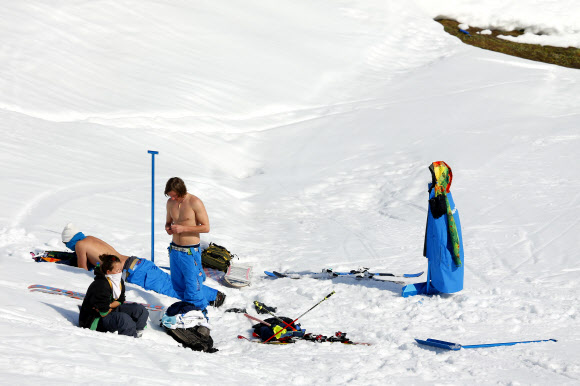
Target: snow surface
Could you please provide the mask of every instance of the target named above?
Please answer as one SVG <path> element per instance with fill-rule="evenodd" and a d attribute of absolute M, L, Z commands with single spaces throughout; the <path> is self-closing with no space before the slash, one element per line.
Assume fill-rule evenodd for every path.
<path fill-rule="evenodd" d="M 498 0 L 458 1 L 233 1 L 31 0 L 3 2 L 0 6 L 0 130 L 2 135 L 0 213 L 0 382 L 6 384 L 279 384 L 578 384 L 580 380 L 579 282 L 580 182 L 576 168 L 580 157 L 580 72 L 476 49 L 447 34 L 433 18 L 444 15 L 478 28 L 522 28 L 556 35 L 569 45 L 578 45 L 580 5 L 576 0 L 506 2 Z M 204 354 L 182 348 L 158 327 L 159 314 L 151 313 L 149 328 L 141 340 L 77 328 L 78 300 L 27 291 L 27 285 L 38 283 L 85 292 L 93 275 L 79 269 L 32 261 L 28 252 L 62 248 L 59 232 L 71 220 L 86 233 L 102 238 L 126 254 L 150 257 L 151 150 L 156 150 L 155 263 L 167 266 L 164 182 L 175 174 L 184 178 L 190 191 L 203 199 L 211 219 L 211 233 L 202 239 L 224 245 L 254 267 L 253 286 L 237 290 L 208 282 L 228 295 L 223 308 L 209 310 L 217 354 Z M 452 191 L 461 216 L 466 260 L 465 290 L 453 295 L 401 298 L 401 285 L 373 281 L 267 279 L 262 270 L 316 271 L 329 266 L 341 271 L 364 265 L 378 271 L 410 273 L 427 269 L 422 253 L 427 201 L 428 164 L 444 159 L 454 171 Z M 229 307 L 246 307 L 251 313 L 254 299 L 277 307 L 280 315 L 297 317 L 334 289 L 337 293 L 301 319 L 306 330 L 330 335 L 339 330 L 371 347 L 301 342 L 290 346 L 267 346 L 236 340 L 238 334 L 249 336 L 251 323 L 239 314 L 223 312 Z M 417 346 L 413 338 L 431 338 L 466 344 L 553 339 L 559 341 L 449 352 Z M 175 300 L 131 285 L 128 299 L 168 306 Z"/>

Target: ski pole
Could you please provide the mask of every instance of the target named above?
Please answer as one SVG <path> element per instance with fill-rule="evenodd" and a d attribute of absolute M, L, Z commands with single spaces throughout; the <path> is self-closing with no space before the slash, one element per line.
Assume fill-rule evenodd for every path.
<path fill-rule="evenodd" d="M 275 318 L 286 326 L 283 327 L 289 327 L 294 331 L 296 331 L 296 329 L 276 315 L 266 307 L 263 306 L 263 304 L 257 301 L 254 301 L 255 306 L 260 309 L 264 310 Z"/>
<path fill-rule="evenodd" d="M 157 151 L 148 150 L 148 153 L 152 155 L 152 171 L 151 204 L 151 257 L 151 261 L 154 262 L 154 227 L 155 199 L 154 201 L 155 196 L 154 193 L 155 189 L 154 184 L 155 186 L 155 155 L 160 152 Z"/>
<path fill-rule="evenodd" d="M 298 331 L 293 326 L 282 319 L 276 315 L 261 303 L 257 301 L 254 301 L 255 306 L 260 310 L 264 310 L 271 315 L 280 322 L 284 324 L 284 325 L 283 329 L 287 327 L 288 327 L 294 331 Z M 275 333 L 274 336 L 279 335 L 280 331 L 276 332 L 273 326 L 272 329 Z M 268 327 L 271 327 L 271 324 L 268 324 Z M 269 337 L 271 338 L 267 340 L 269 340 L 273 337 Z"/>
<path fill-rule="evenodd" d="M 250 315 L 246 313 L 244 313 L 244 317 L 245 315 L 248 319 L 256 321 L 269 327 L 271 326 L 271 324 L 265 321 Z"/>
<path fill-rule="evenodd" d="M 325 297 L 319 302 L 312 307 L 297 318 L 293 320 L 290 324 L 294 324 L 295 322 L 313 309 L 326 300 L 336 292 L 334 291 L 333 291 Z M 263 343 L 267 343 L 269 341 L 279 333 L 276 333 L 267 340 Z M 289 324 L 284 323 L 287 325 Z"/>

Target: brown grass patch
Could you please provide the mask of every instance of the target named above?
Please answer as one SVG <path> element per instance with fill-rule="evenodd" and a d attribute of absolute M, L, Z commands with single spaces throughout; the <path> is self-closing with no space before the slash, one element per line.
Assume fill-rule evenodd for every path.
<path fill-rule="evenodd" d="M 525 31 L 505 31 L 493 30 L 491 34 L 486 35 L 479 34 L 483 29 L 471 27 L 466 31 L 471 35 L 467 35 L 459 30 L 459 23 L 453 20 L 442 19 L 436 21 L 443 25 L 446 32 L 459 38 L 463 43 L 508 55 L 515 56 L 531 60 L 553 64 L 565 67 L 580 69 L 580 49 L 572 47 L 565 48 L 559 47 L 537 45 L 533 44 L 517 43 L 496 37 L 499 35 L 506 35 L 517 36 L 522 35 Z"/>

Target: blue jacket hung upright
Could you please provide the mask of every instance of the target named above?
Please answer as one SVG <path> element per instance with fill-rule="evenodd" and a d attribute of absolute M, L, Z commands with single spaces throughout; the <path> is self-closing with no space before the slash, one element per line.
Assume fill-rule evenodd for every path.
<path fill-rule="evenodd" d="M 427 282 L 412 284 L 403 287 L 402 296 L 406 297 L 421 294 L 453 293 L 463 289 L 464 273 L 464 255 L 460 219 L 450 189 L 453 177 L 451 168 L 443 161 L 432 162 L 429 168 L 432 176 L 432 181 L 429 185 L 429 201 L 424 244 L 424 255 L 428 260 Z"/>

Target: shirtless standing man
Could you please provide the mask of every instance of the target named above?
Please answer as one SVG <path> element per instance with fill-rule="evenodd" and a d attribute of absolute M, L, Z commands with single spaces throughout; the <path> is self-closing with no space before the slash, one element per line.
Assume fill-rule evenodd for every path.
<path fill-rule="evenodd" d="M 171 276 L 174 289 L 181 299 L 194 305 L 201 310 L 205 310 L 209 303 L 213 301 L 217 307 L 222 304 L 226 295 L 202 284 L 207 279 L 201 263 L 200 233 L 208 233 L 210 229 L 209 218 L 203 203 L 199 198 L 187 192 L 184 181 L 177 177 L 168 179 L 164 194 L 169 197 L 167 204 L 167 214 L 165 227 L 166 233 L 173 236 L 169 248 Z"/>

